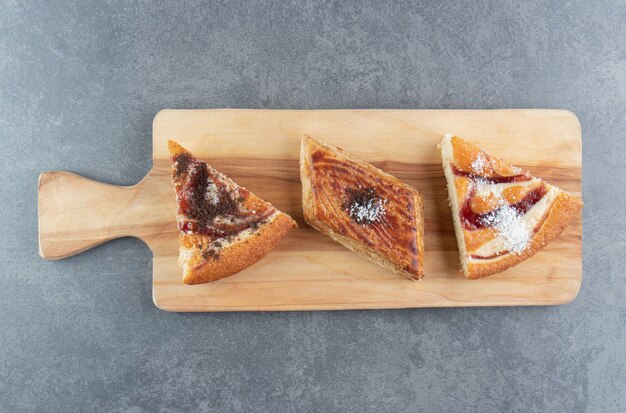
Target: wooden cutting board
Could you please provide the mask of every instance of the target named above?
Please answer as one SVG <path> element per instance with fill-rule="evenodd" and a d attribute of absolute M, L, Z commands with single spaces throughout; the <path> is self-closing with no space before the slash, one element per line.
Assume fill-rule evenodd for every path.
<path fill-rule="evenodd" d="M 568 303 L 577 295 L 582 277 L 582 221 L 580 216 L 561 236 L 534 257 L 504 273 L 483 279 L 468 282 L 458 270 L 458 254 L 437 144 L 446 132 L 454 133 L 576 195 L 581 195 L 581 127 L 574 113 L 561 110 L 324 110 L 319 111 L 222 109 L 216 110 L 163 110 L 156 115 L 153 126 L 153 168 L 141 182 L 129 187 L 110 186 L 65 172 L 45 172 L 39 179 L 39 228 L 40 256 L 59 260 L 123 235 L 143 239 L 153 252 L 153 295 L 155 306 L 168 311 L 313 310 L 469 306 L 544 305 Z M 306 133 L 340 147 L 411 184 L 423 195 L 425 207 L 425 278 L 419 282 L 408 281 L 356 255 L 306 225 L 303 220 L 298 165 L 300 137 Z M 190 286 L 182 284 L 177 258 L 178 247 L 175 196 L 170 180 L 170 164 L 166 143 L 169 138 L 177 141 L 192 152 L 296 219 L 300 226 L 279 243 L 277 248 L 261 261 L 237 275 L 209 284 Z"/>

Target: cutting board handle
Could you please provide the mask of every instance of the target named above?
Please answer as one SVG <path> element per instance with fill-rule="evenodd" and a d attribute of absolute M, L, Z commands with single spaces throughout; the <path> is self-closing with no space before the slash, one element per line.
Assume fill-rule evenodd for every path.
<path fill-rule="evenodd" d="M 112 239 L 127 236 L 134 236 L 142 239 L 149 244 L 148 233 L 152 216 L 156 222 L 163 217 L 163 209 L 154 200 L 159 190 L 168 190 L 168 188 L 159 188 L 156 179 L 152 179 L 152 171 L 138 184 L 131 186 L 118 186 L 105 184 L 68 172 L 53 171 L 40 174 L 38 188 L 39 252 L 41 257 L 52 260 L 65 258 L 74 255 Z M 167 216 L 175 223 L 175 211 L 171 205 L 165 205 Z"/>

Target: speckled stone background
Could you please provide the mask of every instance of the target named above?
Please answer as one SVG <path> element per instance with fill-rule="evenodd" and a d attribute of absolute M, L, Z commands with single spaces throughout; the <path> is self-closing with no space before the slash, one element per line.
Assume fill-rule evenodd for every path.
<path fill-rule="evenodd" d="M 3 0 L 0 9 L 0 177 L 2 241 L 0 251 L 0 412 L 211 411 L 323 412 L 332 411 L 622 412 L 626 410 L 626 257 L 626 166 L 626 3 L 622 1 L 558 1 L 400 2 L 296 1 L 257 2 L 35 1 Z M 156 310 L 151 301 L 151 252 L 136 239 L 117 240 L 67 260 L 47 263 L 37 255 L 37 177 L 41 171 L 62 169 L 114 184 L 134 184 L 151 168 L 151 120 L 160 108 L 568 108 L 577 114 L 583 127 L 584 189 L 584 280 L 577 300 L 560 307 L 444 309 L 294 313 L 174 314 Z"/>

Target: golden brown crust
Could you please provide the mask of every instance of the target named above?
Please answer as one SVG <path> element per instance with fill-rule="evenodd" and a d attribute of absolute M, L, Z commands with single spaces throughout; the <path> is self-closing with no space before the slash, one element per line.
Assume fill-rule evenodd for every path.
<path fill-rule="evenodd" d="M 423 275 L 423 224 L 423 203 L 420 195 L 416 190 L 400 181 L 396 178 L 365 162 L 345 154 L 341 149 L 333 147 L 308 136 L 304 136 L 302 140 L 300 163 L 300 170 L 303 189 L 303 199 L 304 219 L 314 228 L 367 259 L 410 279 L 420 279 Z M 388 201 L 384 225 L 394 222 L 396 226 L 391 225 L 391 234 L 388 226 L 376 228 L 377 223 L 370 223 L 365 226 L 352 222 L 342 206 L 345 188 L 348 182 L 343 180 L 353 178 L 358 175 L 369 178 L 355 186 L 376 189 L 382 193 L 394 195 L 384 198 Z M 316 166 L 329 161 L 335 164 L 331 178 L 338 184 L 321 183 L 326 177 L 321 177 Z M 313 161 L 313 155 L 323 153 L 324 161 Z M 401 213 L 397 211 L 400 205 L 407 206 Z M 348 168 L 352 173 L 340 172 Z M 412 217 L 407 221 L 406 216 Z"/>
<path fill-rule="evenodd" d="M 183 283 L 188 284 L 197 284 L 211 282 L 237 273 L 261 259 L 287 234 L 288 230 L 297 226 L 296 222 L 289 216 L 277 210 L 270 204 L 245 189 L 247 197 L 241 200 L 242 205 L 249 210 L 268 210 L 272 215 L 254 227 L 228 237 L 218 238 L 203 234 L 180 232 L 180 254 L 179 261 L 183 269 Z M 182 153 L 193 156 L 176 142 L 168 141 L 168 148 L 174 160 Z M 177 183 L 182 178 L 177 175 Z"/>
<path fill-rule="evenodd" d="M 297 226 L 294 220 L 284 213 L 279 213 L 277 217 L 269 223 L 261 226 L 250 236 L 219 251 L 219 257 L 204 259 L 200 250 L 195 245 L 200 241 L 206 242 L 206 236 L 198 235 L 181 235 L 181 247 L 193 249 L 189 259 L 185 260 L 183 264 L 183 283 L 191 285 L 215 281 L 237 273 L 257 262 L 274 248 L 279 241 L 284 238 L 289 230 Z"/>
<path fill-rule="evenodd" d="M 473 262 L 468 262 L 468 271 L 467 278 L 472 280 L 492 275 L 503 271 L 529 258 L 534 255 L 559 235 L 579 214 L 583 207 L 583 201 L 564 191 L 560 191 L 549 210 L 540 228 L 531 239 L 529 247 L 520 254 L 509 254 L 501 259 L 484 264 L 480 264 Z"/>
<path fill-rule="evenodd" d="M 186 153 L 189 154 L 189 152 L 175 141 L 169 140 L 168 143 L 168 149 L 172 157 L 176 157 L 182 153 Z"/>

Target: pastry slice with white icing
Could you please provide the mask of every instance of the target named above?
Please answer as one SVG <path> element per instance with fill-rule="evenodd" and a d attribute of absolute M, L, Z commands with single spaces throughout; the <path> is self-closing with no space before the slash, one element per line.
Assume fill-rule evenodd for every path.
<path fill-rule="evenodd" d="M 456 136 L 446 135 L 440 145 L 459 251 L 462 270 L 468 279 L 475 279 L 501 272 L 532 256 L 560 234 L 567 225 L 578 216 L 583 206 L 582 200 L 526 172 L 490 155 L 476 146 Z"/>

